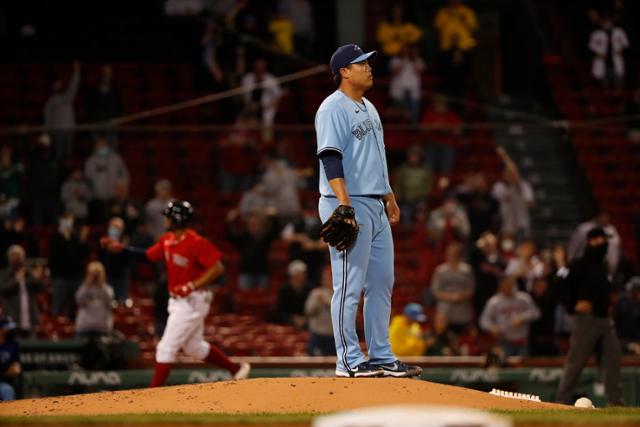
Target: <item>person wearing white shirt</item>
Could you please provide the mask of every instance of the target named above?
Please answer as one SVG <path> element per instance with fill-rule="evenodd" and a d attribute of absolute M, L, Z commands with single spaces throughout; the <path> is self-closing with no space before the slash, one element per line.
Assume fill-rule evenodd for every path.
<path fill-rule="evenodd" d="M 263 138 L 270 141 L 272 137 L 272 126 L 274 122 L 279 102 L 283 94 L 283 92 L 276 78 L 267 71 L 267 62 L 263 59 L 258 59 L 254 62 L 253 71 L 246 74 L 242 80 L 242 86 L 252 86 L 252 90 L 245 92 L 244 97 L 245 107 L 250 113 L 255 113 L 257 117 L 261 119 L 263 127 Z"/>
<path fill-rule="evenodd" d="M 416 123 L 420 116 L 420 110 L 422 94 L 421 91 L 421 76 L 425 68 L 425 63 L 419 55 L 417 46 L 404 46 L 401 55 L 395 57 L 390 60 L 389 67 L 391 72 L 390 89 L 390 95 L 395 104 L 401 105 L 407 108 L 411 115 L 412 122 Z"/>
<path fill-rule="evenodd" d="M 623 53 L 629 46 L 629 41 L 625 32 L 622 28 L 615 26 L 611 16 L 604 16 L 601 22 L 601 28 L 594 30 L 591 35 L 589 40 L 588 47 L 594 54 L 592 65 L 592 74 L 595 79 L 601 82 L 607 88 L 614 87 L 619 89 L 622 85 L 625 73 L 625 63 Z"/>

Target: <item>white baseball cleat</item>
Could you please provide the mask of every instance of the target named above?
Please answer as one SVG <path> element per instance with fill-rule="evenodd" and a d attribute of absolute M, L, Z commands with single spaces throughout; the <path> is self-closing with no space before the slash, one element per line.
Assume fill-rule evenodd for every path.
<path fill-rule="evenodd" d="M 233 380 L 239 380 L 246 379 L 248 378 L 251 371 L 251 366 L 250 364 L 246 362 L 242 362 L 239 369 L 233 376 Z"/>

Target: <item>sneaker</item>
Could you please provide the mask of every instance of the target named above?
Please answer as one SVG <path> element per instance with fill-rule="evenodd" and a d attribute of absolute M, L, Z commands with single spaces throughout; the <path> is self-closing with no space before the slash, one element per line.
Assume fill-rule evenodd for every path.
<path fill-rule="evenodd" d="M 422 368 L 418 366 L 408 365 L 398 360 L 390 364 L 378 365 L 374 365 L 374 366 L 383 370 L 383 376 L 387 376 L 400 378 L 415 377 L 422 375 Z"/>
<path fill-rule="evenodd" d="M 251 371 L 251 366 L 250 364 L 246 362 L 242 362 L 239 369 L 233 376 L 233 380 L 239 380 L 246 379 L 248 378 Z"/>
<path fill-rule="evenodd" d="M 337 369 L 335 372 L 337 377 L 379 377 L 383 375 L 383 369 L 372 365 L 368 362 L 364 362 L 349 371 L 345 371 Z"/>

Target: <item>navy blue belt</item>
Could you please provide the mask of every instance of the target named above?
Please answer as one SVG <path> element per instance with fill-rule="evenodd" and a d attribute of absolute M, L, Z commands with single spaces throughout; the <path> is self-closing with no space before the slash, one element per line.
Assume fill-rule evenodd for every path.
<path fill-rule="evenodd" d="M 378 200 L 382 200 L 384 196 L 382 195 L 349 195 L 349 197 L 362 197 L 374 199 Z M 331 198 L 337 198 L 336 196 L 332 195 L 321 195 L 322 197 Z"/>

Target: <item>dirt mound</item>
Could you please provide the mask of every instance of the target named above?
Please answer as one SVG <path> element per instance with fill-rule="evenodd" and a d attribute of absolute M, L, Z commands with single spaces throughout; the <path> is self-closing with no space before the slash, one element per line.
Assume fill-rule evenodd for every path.
<path fill-rule="evenodd" d="M 483 409 L 523 409 L 562 408 L 560 405 L 505 398 L 474 390 L 417 380 L 401 379 L 287 378 L 272 378 L 185 385 L 150 389 L 142 389 L 15 401 L 0 403 L 0 415 L 67 415 L 180 412 L 185 413 L 223 413 L 232 414 L 255 413 L 322 413 L 361 407 L 397 404 L 422 404 L 456 406 Z"/>

